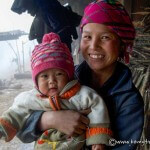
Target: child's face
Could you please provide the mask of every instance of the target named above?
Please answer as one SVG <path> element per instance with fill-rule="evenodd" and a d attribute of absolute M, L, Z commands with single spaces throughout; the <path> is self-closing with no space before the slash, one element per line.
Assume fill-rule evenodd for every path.
<path fill-rule="evenodd" d="M 69 80 L 68 76 L 66 72 L 60 69 L 50 69 L 46 70 L 40 73 L 37 77 L 37 79 L 38 87 L 41 93 L 47 96 L 53 96 L 59 94 L 67 83 L 69 82 Z"/>

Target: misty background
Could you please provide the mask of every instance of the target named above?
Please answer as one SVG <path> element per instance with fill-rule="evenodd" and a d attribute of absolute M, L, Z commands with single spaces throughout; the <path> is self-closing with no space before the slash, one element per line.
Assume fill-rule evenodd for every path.
<path fill-rule="evenodd" d="M 30 70 L 30 56 L 31 52 L 36 44 L 37 44 L 36 40 L 34 41 L 29 41 L 28 36 L 33 19 L 33 18 L 30 14 L 26 13 L 24 13 L 20 15 L 11 11 L 11 7 L 14 1 L 15 0 L 2 0 L 4 1 L 0 1 L 0 34 L 3 32 L 7 32 L 17 30 L 23 31 L 23 32 L 27 33 L 27 35 L 23 35 L 19 37 L 19 39 L 8 40 L 0 41 L 0 79 L 6 79 L 11 78 L 13 77 L 15 73 L 17 73 L 29 72 Z M 20 71 L 17 64 L 16 55 L 19 57 L 20 65 Z"/>

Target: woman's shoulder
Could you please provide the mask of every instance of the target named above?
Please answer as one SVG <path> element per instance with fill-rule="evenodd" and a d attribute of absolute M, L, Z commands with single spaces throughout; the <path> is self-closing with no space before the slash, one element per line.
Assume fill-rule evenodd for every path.
<path fill-rule="evenodd" d="M 128 107 L 129 109 L 131 105 L 132 108 L 132 105 L 143 105 L 143 100 L 139 91 L 135 86 L 132 80 L 132 75 L 130 70 L 129 67 L 119 62 L 118 63 L 116 67 L 116 71 L 115 72 L 105 87 L 105 89 L 108 93 L 108 94 L 111 98 L 115 104 L 117 108 L 123 108 Z"/>
<path fill-rule="evenodd" d="M 132 75 L 130 70 L 129 67 L 120 62 L 118 62 L 116 66 L 116 68 L 112 76 L 108 79 L 104 85 L 104 88 L 105 86 L 107 90 L 108 88 L 108 90 L 110 94 L 110 95 L 122 92 L 126 92 L 132 89 L 133 88 Z"/>
<path fill-rule="evenodd" d="M 126 72 L 130 75 L 131 75 L 131 71 L 129 67 L 125 64 L 121 62 L 117 62 L 116 71 L 119 72 L 117 71 L 121 72 L 124 71 L 122 72 Z"/>
<path fill-rule="evenodd" d="M 135 86 L 132 80 L 132 74 L 130 69 L 129 68 L 129 67 L 122 63 L 118 62 L 115 73 L 114 74 L 112 78 L 113 79 L 111 79 L 114 84 L 111 85 L 113 85 L 112 87 L 110 86 L 111 89 L 110 90 L 111 92 L 109 93 L 114 94 L 119 94 L 121 96 L 126 97 L 124 96 L 128 97 L 130 95 L 132 97 L 131 99 L 133 99 L 134 96 L 135 97 L 139 97 L 141 100 L 141 96 L 139 91 Z"/>
<path fill-rule="evenodd" d="M 119 79 L 127 79 L 125 80 L 129 79 L 127 80 L 132 80 L 132 74 L 130 68 L 126 65 L 120 62 L 117 62 L 116 68 L 114 73 L 113 76 L 115 76 Z"/>

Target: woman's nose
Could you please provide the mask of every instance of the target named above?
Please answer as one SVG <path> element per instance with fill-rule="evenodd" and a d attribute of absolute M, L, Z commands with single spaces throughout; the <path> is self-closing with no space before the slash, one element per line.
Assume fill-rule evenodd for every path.
<path fill-rule="evenodd" d="M 100 45 L 100 40 L 98 38 L 94 38 L 91 40 L 90 47 L 91 49 L 96 50 L 96 47 L 97 49 Z"/>

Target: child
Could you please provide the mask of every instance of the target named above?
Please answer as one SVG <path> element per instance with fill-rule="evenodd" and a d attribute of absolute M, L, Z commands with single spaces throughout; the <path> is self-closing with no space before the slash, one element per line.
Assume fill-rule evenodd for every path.
<path fill-rule="evenodd" d="M 22 127 L 26 120 L 33 111 L 34 110 L 42 110 L 46 111 L 50 110 L 55 111 L 63 109 L 81 110 L 91 108 L 91 111 L 88 116 L 90 120 L 89 128 L 88 126 L 85 134 L 81 135 L 77 137 L 68 138 L 66 135 L 54 129 L 49 129 L 43 133 L 35 144 L 35 149 L 47 150 L 51 149 L 66 150 L 64 149 L 77 150 L 83 147 L 85 139 L 86 137 L 86 145 L 92 145 L 93 150 L 99 148 L 103 149 L 103 144 L 109 145 L 109 140 L 112 134 L 111 130 L 109 129 L 110 123 L 107 110 L 105 105 L 101 97 L 93 90 L 88 87 L 80 85 L 77 80 L 73 80 L 74 74 L 74 67 L 73 60 L 69 51 L 69 50 L 65 44 L 61 42 L 59 36 L 54 33 L 44 35 L 42 43 L 36 46 L 32 53 L 31 63 L 32 73 L 32 78 L 35 84 L 35 88 L 33 90 L 21 93 L 16 97 L 14 102 L 12 106 L 4 113 L 0 119 L 0 135 L 4 137 L 7 142 L 11 140 Z"/>

